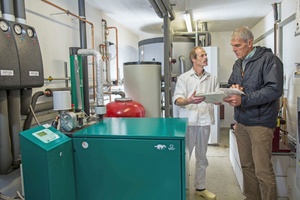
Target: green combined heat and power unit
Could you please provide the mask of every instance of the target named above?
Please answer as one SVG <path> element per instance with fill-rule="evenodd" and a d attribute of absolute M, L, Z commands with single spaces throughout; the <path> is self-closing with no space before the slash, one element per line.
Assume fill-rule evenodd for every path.
<path fill-rule="evenodd" d="M 71 138 L 48 125 L 40 126 L 20 133 L 25 198 L 32 200 L 101 200 L 147 200 L 162 199 L 185 200 L 186 183 L 185 178 L 185 135 L 187 127 L 187 119 L 173 118 L 107 118 L 102 121 L 74 133 Z"/>

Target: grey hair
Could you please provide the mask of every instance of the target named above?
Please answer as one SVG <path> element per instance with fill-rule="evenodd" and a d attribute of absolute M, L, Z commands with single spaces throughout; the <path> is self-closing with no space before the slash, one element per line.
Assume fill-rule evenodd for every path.
<path fill-rule="evenodd" d="M 239 37 L 243 39 L 246 44 L 249 40 L 253 39 L 252 40 L 255 38 L 254 37 L 252 33 L 248 27 L 241 27 L 237 29 L 231 34 L 231 40 Z"/>

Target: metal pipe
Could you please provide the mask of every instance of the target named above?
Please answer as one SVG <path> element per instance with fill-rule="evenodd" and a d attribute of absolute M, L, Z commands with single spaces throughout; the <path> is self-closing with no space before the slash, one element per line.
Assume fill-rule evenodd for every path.
<path fill-rule="evenodd" d="M 23 127 L 23 131 L 26 130 L 30 129 L 30 128 L 32 121 L 33 115 L 34 113 L 30 111 L 27 116 L 24 123 Z M 32 110 L 35 111 L 35 108 L 37 100 L 39 97 L 44 95 L 45 93 L 43 91 L 39 91 L 35 93 L 32 97 L 32 103 L 31 101 Z"/>
<path fill-rule="evenodd" d="M 70 77 L 68 78 L 54 78 L 50 76 L 48 78 L 44 78 L 45 81 L 47 81 L 47 80 L 51 82 L 51 81 L 62 80 L 66 80 L 67 81 L 71 79 Z"/>
<path fill-rule="evenodd" d="M 39 127 L 41 125 L 38 120 L 31 105 L 30 104 L 30 109 L 36 122 L 38 125 Z"/>
<path fill-rule="evenodd" d="M 196 25 L 195 29 L 196 27 L 195 34 L 195 45 L 197 48 L 199 40 L 198 31 L 198 26 L 199 20 L 196 21 Z"/>
<path fill-rule="evenodd" d="M 17 164 L 16 165 L 20 164 L 21 160 L 21 156 L 20 143 L 19 133 L 22 131 L 21 126 L 21 118 L 20 114 L 21 110 L 20 101 L 20 94 L 21 96 L 20 90 L 9 90 L 7 94 L 8 104 L 8 111 L 9 125 L 11 141 L 12 146 L 13 160 L 13 164 Z"/>
<path fill-rule="evenodd" d="M 13 159 L 11 151 L 11 146 L 9 132 L 8 110 L 8 108 L 7 94 L 6 90 L 0 90 L 0 162 L 0 175 L 4 174 L 8 174 L 12 163 Z"/>
<path fill-rule="evenodd" d="M 163 17 L 168 16 L 168 14 L 167 10 L 165 6 L 161 0 L 155 0 L 155 1 L 163 15 Z"/>
<path fill-rule="evenodd" d="M 93 55 L 96 57 L 96 64 L 97 82 L 97 99 L 96 97 L 97 106 L 102 106 L 104 105 L 103 94 L 103 67 L 100 66 L 101 55 L 100 52 L 94 49 L 79 49 L 78 51 L 78 55 L 86 55 L 84 56 Z"/>
<path fill-rule="evenodd" d="M 156 0 L 149 0 L 149 2 L 155 11 L 159 18 L 163 18 L 163 15 L 161 11 L 155 1 Z"/>
<path fill-rule="evenodd" d="M 104 94 L 112 94 L 119 95 L 122 97 L 120 98 L 125 98 L 125 93 L 122 91 L 107 91 L 109 92 L 104 92 Z"/>
<path fill-rule="evenodd" d="M 107 27 L 107 29 L 115 29 L 116 31 L 116 65 L 117 81 L 117 85 L 110 86 L 109 90 L 111 90 L 112 87 L 116 87 L 119 86 L 119 69 L 118 65 L 119 67 L 118 63 L 119 65 L 118 60 L 118 31 L 116 27 Z"/>
<path fill-rule="evenodd" d="M 194 32 L 174 32 L 174 36 L 195 36 L 196 33 Z M 207 31 L 198 31 L 199 36 L 204 35 L 204 37 L 206 33 L 211 34 Z"/>
<path fill-rule="evenodd" d="M 172 22 L 175 18 L 175 14 L 169 1 L 170 0 L 162 0 L 166 8 L 170 15 L 170 19 Z"/>
<path fill-rule="evenodd" d="M 109 60 L 108 56 L 107 43 L 107 34 L 108 36 L 107 29 L 107 24 L 106 20 L 102 19 L 102 22 L 104 22 L 104 26 L 103 24 L 104 28 L 104 53 L 102 58 L 104 58 L 103 61 L 104 59 L 106 70 L 107 70 L 106 73 L 106 81 L 109 82 L 110 80 L 109 81 L 110 71 L 110 65 L 108 63 L 108 58 Z"/>
<path fill-rule="evenodd" d="M 92 48 L 94 49 L 94 24 L 84 19 L 85 17 L 85 1 L 83 0 L 78 0 L 79 8 L 79 13 L 80 17 L 74 14 L 69 11 L 62 8 L 46 0 L 40 0 L 65 12 L 70 15 L 75 17 L 80 20 L 80 36 L 81 46 L 82 50 L 87 48 L 86 39 L 86 30 L 85 23 L 87 23 L 91 25 L 92 33 Z M 86 58 L 82 58 L 82 64 L 83 70 L 82 68 L 83 79 L 83 83 L 84 103 L 84 110 L 87 115 L 91 114 L 90 113 L 89 108 L 89 95 L 88 84 L 89 86 L 88 79 L 88 73 L 87 60 Z M 95 93 L 95 76 L 94 69 L 95 65 L 93 65 L 93 81 L 94 95 Z M 94 57 L 93 59 L 93 64 L 94 62 Z"/>
<path fill-rule="evenodd" d="M 15 17 L 15 21 L 23 24 L 26 24 L 26 20 L 25 5 L 24 0 L 14 0 L 14 7 Z"/>
<path fill-rule="evenodd" d="M 170 90 L 171 82 L 171 65 L 170 61 L 171 55 L 171 43 L 170 30 L 169 32 L 170 26 L 170 20 L 168 16 L 169 15 L 164 15 L 164 60 L 164 84 L 165 90 L 164 88 L 165 102 L 165 117 L 167 118 L 172 117 L 172 111 L 170 105 L 172 101 L 171 100 L 172 96 L 171 95 L 171 88 Z"/>
<path fill-rule="evenodd" d="M 7 20 L 10 21 L 15 21 L 14 8 L 13 4 L 13 0 L 2 0 L 0 1 L 2 5 L 1 4 L 2 10 L 2 17 Z"/>
<path fill-rule="evenodd" d="M 0 1 L 0 16 L 2 19 L 2 1 Z"/>

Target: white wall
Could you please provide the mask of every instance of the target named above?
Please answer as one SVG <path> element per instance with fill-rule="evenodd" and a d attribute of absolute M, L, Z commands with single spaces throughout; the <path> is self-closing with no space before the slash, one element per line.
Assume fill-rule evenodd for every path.
<path fill-rule="evenodd" d="M 42 55 L 44 68 L 44 77 L 49 77 L 60 78 L 64 77 L 64 62 L 68 62 L 68 69 L 70 65 L 69 56 L 69 47 L 80 47 L 79 26 L 79 20 L 72 16 L 65 14 L 52 15 L 50 14 L 61 13 L 64 12 L 41 1 L 33 0 L 25 0 L 27 24 L 34 27 L 37 33 Z M 100 11 L 91 6 L 90 4 L 86 3 L 85 6 L 86 16 L 86 20 L 92 22 L 94 26 L 95 49 L 99 50 L 99 45 L 104 42 L 102 19 L 106 20 L 109 27 L 114 26 L 118 28 L 119 56 L 119 67 L 121 71 L 121 77 L 122 79 L 123 63 L 126 62 L 138 59 L 138 36 L 110 18 Z M 78 1 L 74 0 L 52 0 L 51 2 L 77 15 L 78 15 Z M 35 88 L 34 91 L 39 91 L 51 87 L 65 87 L 64 81 L 54 81 L 50 82 L 46 81 L 43 88 Z M 87 31 L 87 48 L 92 48 L 91 26 L 87 23 L 86 27 Z M 116 44 L 115 34 L 115 30 L 109 30 L 108 40 Z M 116 59 L 111 62 L 112 73 L 112 78 L 116 79 L 115 67 L 116 63 Z M 89 65 L 89 77 L 92 77 L 92 67 Z M 89 63 L 93 61 L 89 58 Z M 115 52 L 114 46 L 112 49 Z M 68 72 L 70 74 L 69 69 Z"/>
<path fill-rule="evenodd" d="M 232 48 L 230 44 L 230 36 L 232 32 L 213 32 L 211 33 L 212 37 L 212 46 L 216 46 L 219 47 L 219 67 L 218 78 L 220 83 L 223 82 L 227 83 L 230 75 L 231 75 L 233 65 L 236 59 L 237 59 L 235 55 L 232 51 Z M 222 103 L 224 104 L 224 119 L 220 119 L 220 127 L 230 127 L 230 126 L 234 121 L 233 117 L 234 113 L 234 109 L 226 103 Z"/>
<path fill-rule="evenodd" d="M 293 21 L 284 26 L 283 27 L 283 50 L 282 61 L 284 65 L 285 82 L 284 86 L 285 92 L 285 97 L 287 97 L 287 128 L 290 135 L 296 138 L 297 130 L 297 97 L 300 97 L 300 79 L 293 76 L 296 70 L 295 63 L 300 62 L 299 54 L 300 50 L 300 36 L 295 37 L 295 33 L 296 23 L 294 19 Z M 261 35 L 266 32 L 273 27 L 274 22 L 273 17 L 273 12 L 270 12 L 267 16 L 256 25 L 252 28 L 255 38 L 259 37 Z M 296 0 L 283 0 L 282 3 L 282 21 L 283 21 L 296 12 Z M 274 49 L 274 34 L 270 34 L 264 39 L 257 43 L 256 45 L 263 46 Z"/>

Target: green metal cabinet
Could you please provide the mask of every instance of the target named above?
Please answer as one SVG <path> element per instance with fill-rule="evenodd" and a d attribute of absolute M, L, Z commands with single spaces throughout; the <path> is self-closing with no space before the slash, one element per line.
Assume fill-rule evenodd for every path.
<path fill-rule="evenodd" d="M 187 119 L 174 118 L 108 118 L 100 122 L 73 134 L 74 161 L 76 185 L 76 194 L 78 200 L 136 200 L 172 199 L 173 200 L 185 200 L 185 134 L 187 126 Z"/>
<path fill-rule="evenodd" d="M 21 152 L 22 160 L 25 195 L 25 198 L 29 200 L 76 200 L 75 191 L 75 183 L 73 161 L 73 155 L 72 140 L 52 127 L 48 126 L 41 126 L 24 131 L 20 133 Z"/>

